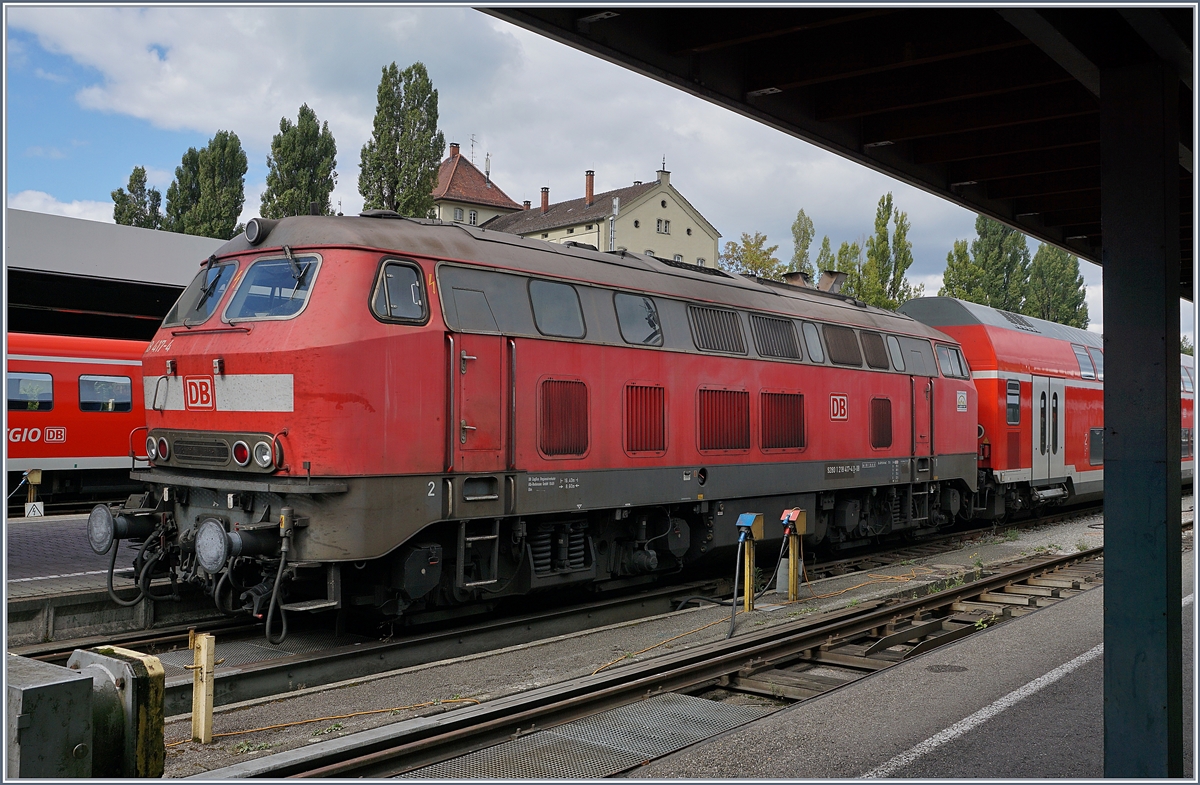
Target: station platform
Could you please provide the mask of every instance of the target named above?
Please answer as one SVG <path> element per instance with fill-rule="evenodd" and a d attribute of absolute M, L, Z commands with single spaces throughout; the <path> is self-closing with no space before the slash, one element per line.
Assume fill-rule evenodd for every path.
<path fill-rule="evenodd" d="M 1103 586 L 1026 616 L 984 631 L 657 760 L 630 773 L 630 778 L 777 779 L 878 778 L 933 779 L 1102 778 L 1103 774 Z M 1194 780 L 1194 551 L 1188 551 L 1183 560 L 1184 776 Z"/>

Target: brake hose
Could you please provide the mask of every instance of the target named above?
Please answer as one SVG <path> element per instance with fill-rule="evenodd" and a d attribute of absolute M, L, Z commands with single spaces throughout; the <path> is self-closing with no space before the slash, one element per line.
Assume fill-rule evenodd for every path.
<path fill-rule="evenodd" d="M 286 639 L 288 630 L 287 623 L 286 611 L 280 608 L 281 620 L 281 630 L 279 639 L 273 639 L 271 635 L 271 629 L 275 610 L 278 599 L 278 592 L 287 559 L 288 547 L 290 540 L 290 534 L 283 538 L 280 551 L 280 561 L 269 604 L 265 627 L 265 637 L 269 644 L 279 645 Z"/>

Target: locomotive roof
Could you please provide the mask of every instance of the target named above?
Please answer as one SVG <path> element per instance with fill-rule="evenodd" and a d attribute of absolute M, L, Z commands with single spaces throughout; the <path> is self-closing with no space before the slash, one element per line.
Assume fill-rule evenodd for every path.
<path fill-rule="evenodd" d="M 661 260 L 632 252 L 606 253 L 457 224 L 397 217 L 297 216 L 278 220 L 258 246 L 251 246 L 244 233 L 230 240 L 217 251 L 217 257 L 289 246 L 295 249 L 327 246 L 372 248 L 454 261 L 461 261 L 619 288 L 763 311 L 768 311 L 945 340 L 944 335 L 908 315 L 868 306 L 845 296 L 772 282 L 768 285 L 740 275 Z"/>
<path fill-rule="evenodd" d="M 913 299 L 903 304 L 899 310 L 933 327 L 971 325 L 977 324 L 1029 334 L 1037 334 L 1056 339 L 1103 349 L 1103 342 L 1101 334 L 954 298 L 944 297 L 927 297 Z"/>

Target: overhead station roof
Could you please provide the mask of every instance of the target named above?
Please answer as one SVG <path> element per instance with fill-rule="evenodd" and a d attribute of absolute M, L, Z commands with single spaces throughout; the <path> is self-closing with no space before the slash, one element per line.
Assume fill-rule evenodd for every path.
<path fill-rule="evenodd" d="M 493 8 L 486 12 L 679 88 L 996 219 L 1099 264 L 1103 246 L 1100 221 L 1100 69 L 1163 59 L 1179 68 L 1181 285 L 1189 300 L 1192 292 L 1192 169 L 1193 165 L 1192 8 L 807 8 L 688 8 L 627 6 L 610 8 Z"/>
<path fill-rule="evenodd" d="M 8 331 L 148 340 L 186 284 L 195 276 L 201 263 L 225 242 L 220 240 L 12 209 L 6 210 L 5 261 L 7 271 Z"/>

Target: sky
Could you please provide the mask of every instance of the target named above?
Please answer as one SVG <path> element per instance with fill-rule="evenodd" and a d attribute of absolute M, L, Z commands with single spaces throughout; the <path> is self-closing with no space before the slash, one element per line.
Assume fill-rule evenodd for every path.
<path fill-rule="evenodd" d="M 237 132 L 249 160 L 243 221 L 258 214 L 272 135 L 306 103 L 329 126 L 339 148 L 334 206 L 351 215 L 363 207 L 357 188 L 360 149 L 369 140 L 381 69 L 393 61 L 401 68 L 421 60 L 439 94 L 439 129 L 480 167 L 490 153 L 492 178 L 514 201 L 540 201 L 540 187 L 549 186 L 552 203 L 583 196 L 584 170 L 595 170 L 597 193 L 652 179 L 665 160 L 673 185 L 722 233 L 722 242 L 762 231 L 780 259 L 790 260 L 793 248 L 790 226 L 801 208 L 815 223 L 814 257 L 824 234 L 835 248 L 843 241 L 859 241 L 872 231 L 876 206 L 883 193 L 892 192 L 896 206 L 908 214 L 914 260 L 908 280 L 935 295 L 954 239 L 974 239 L 975 213 L 685 93 L 474 10 L 462 7 L 90 6 L 6 7 L 5 196 L 8 207 L 112 222 L 112 191 L 125 185 L 134 166 L 146 167 L 148 182 L 165 194 L 184 151 L 204 146 L 218 129 Z M 1081 261 L 1092 330 L 1103 328 L 1100 267 Z M 1182 303 L 1183 332 L 1192 333 L 1192 306 Z"/>

